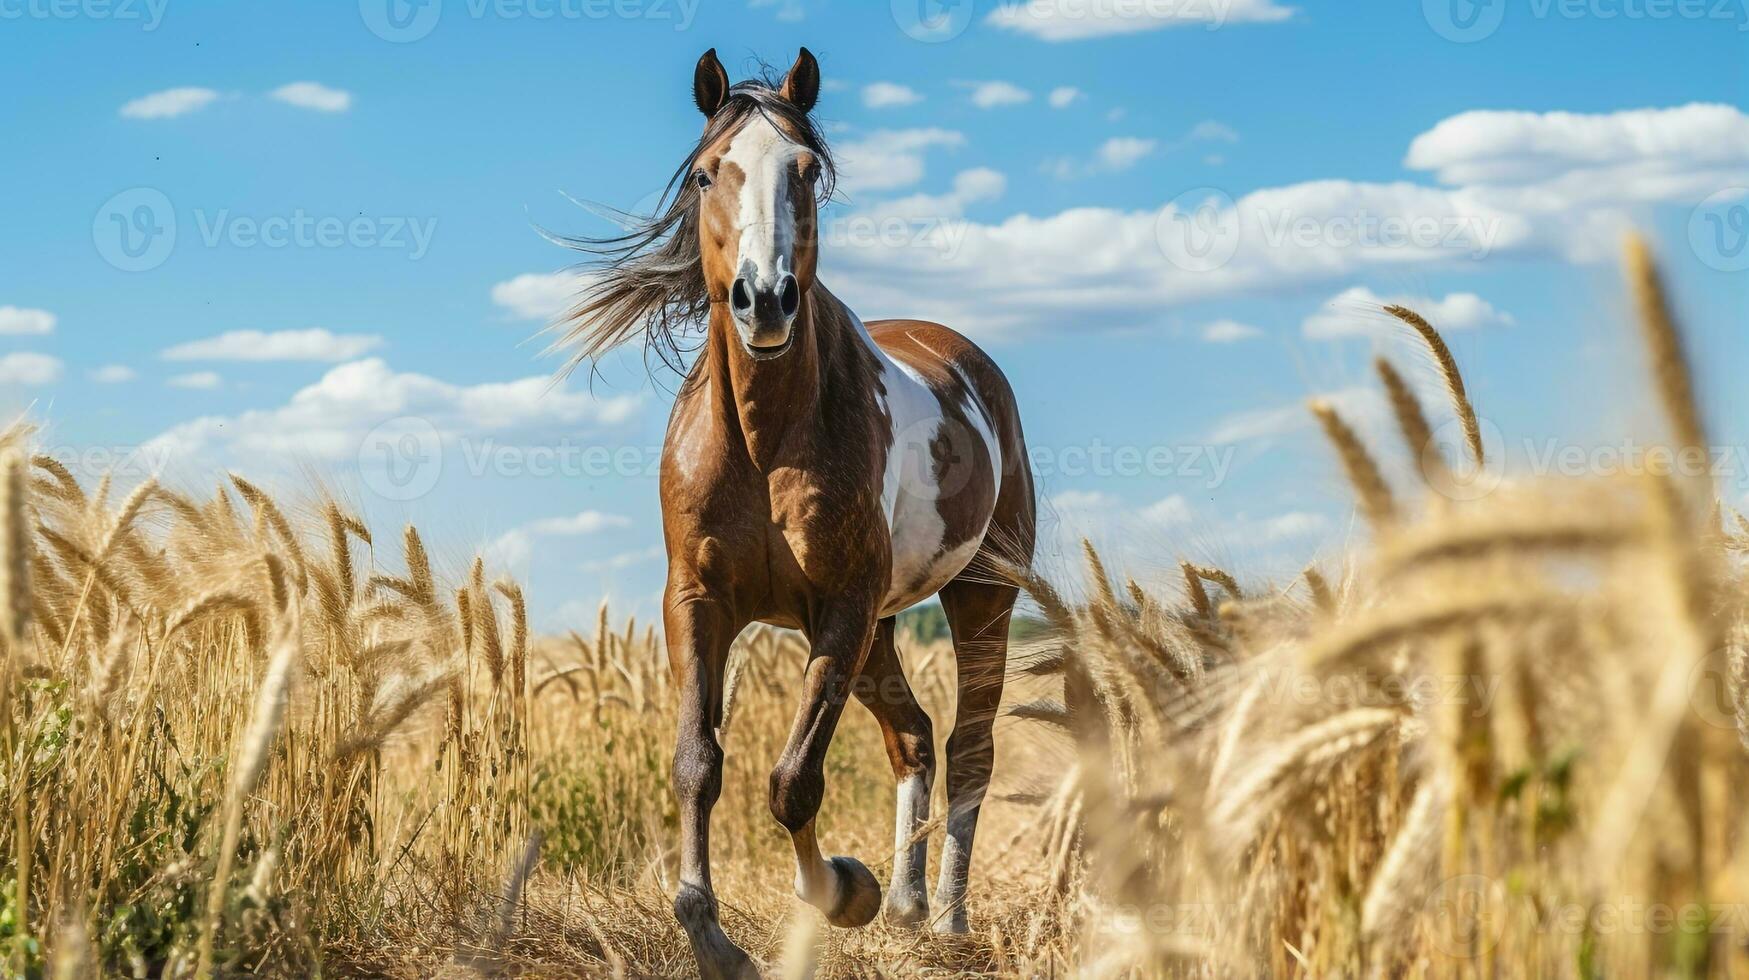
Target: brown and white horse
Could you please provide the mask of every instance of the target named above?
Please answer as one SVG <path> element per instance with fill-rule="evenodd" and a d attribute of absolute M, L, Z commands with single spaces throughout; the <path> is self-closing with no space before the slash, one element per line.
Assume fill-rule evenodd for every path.
<path fill-rule="evenodd" d="M 830 152 L 810 118 L 820 87 L 818 64 L 805 48 L 782 81 L 751 80 L 732 86 L 713 49 L 698 61 L 694 98 L 707 120 L 702 136 L 671 184 L 667 206 L 623 238 L 577 241 L 606 258 L 568 323 L 579 362 L 640 334 L 660 349 L 689 324 L 707 323 L 702 347 L 676 397 L 662 458 L 660 489 L 669 568 L 663 610 L 670 665 L 679 693 L 679 725 L 672 777 L 680 808 L 680 886 L 674 907 L 705 976 L 753 976 L 750 959 L 722 933 L 709 869 L 710 812 L 720 793 L 723 753 L 718 740 L 725 661 L 736 635 L 754 621 L 802 630 L 811 643 L 802 698 L 786 748 L 770 777 L 769 809 L 793 839 L 797 893 L 839 926 L 865 926 L 882 908 L 880 887 L 866 866 L 850 857 L 823 858 L 815 838 L 827 749 L 848 699 L 861 700 L 879 723 L 897 780 L 895 855 L 884 913 L 899 924 L 927 921 L 926 839 L 912 840 L 929 816 L 935 761 L 932 722 L 913 697 L 894 646 L 895 615 L 938 594 L 953 636 L 959 683 L 955 722 L 946 746 L 947 836 L 935 895 L 937 932 L 965 932 L 968 864 L 993 761 L 992 724 L 1001 694 L 1015 589 L 976 572 L 996 559 L 1026 563 L 1036 535 L 1034 491 L 1015 399 L 1002 373 L 979 348 L 945 326 L 910 319 L 864 323 L 818 281 L 818 207 L 829 197 L 834 171 Z"/>

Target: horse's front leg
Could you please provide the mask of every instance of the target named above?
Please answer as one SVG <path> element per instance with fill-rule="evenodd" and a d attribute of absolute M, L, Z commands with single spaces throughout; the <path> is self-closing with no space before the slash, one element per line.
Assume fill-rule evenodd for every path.
<path fill-rule="evenodd" d="M 873 600 L 863 603 L 842 602 L 817 620 L 810 632 L 811 653 L 804 680 L 803 697 L 786 747 L 770 779 L 770 807 L 775 818 L 790 833 L 797 860 L 796 892 L 803 900 L 825 912 L 832 925 L 856 928 L 870 923 L 880 910 L 881 892 L 876 878 L 862 863 L 850 857 L 823 858 L 816 839 L 815 821 L 824 793 L 824 762 L 830 742 L 873 638 L 877 612 Z"/>
<path fill-rule="evenodd" d="M 720 926 L 717 903 L 711 883 L 709 855 L 710 812 L 720 794 L 723 754 L 716 735 L 722 708 L 724 665 L 731 645 L 740 628 L 719 602 L 671 590 L 664 604 L 664 625 L 669 649 L 670 667 L 679 693 L 679 716 L 672 777 L 680 814 L 680 883 L 673 910 L 687 934 L 702 976 L 714 980 L 756 980 L 758 972 L 746 954 L 727 938 Z"/>

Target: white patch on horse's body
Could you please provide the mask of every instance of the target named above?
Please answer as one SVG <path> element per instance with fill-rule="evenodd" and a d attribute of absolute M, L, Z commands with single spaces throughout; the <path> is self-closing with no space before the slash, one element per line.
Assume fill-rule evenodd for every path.
<path fill-rule="evenodd" d="M 952 394 L 938 394 L 918 371 L 881 349 L 855 314 L 849 313 L 858 332 L 878 360 L 891 431 L 882 489 L 882 508 L 887 521 L 892 550 L 891 586 L 880 614 L 890 616 L 933 595 L 967 567 L 979 549 L 992 514 L 986 512 L 975 534 L 948 546 L 949 530 L 941 512 L 941 493 L 932 449 L 946 421 L 942 398 Z M 993 467 L 990 479 L 999 481 L 1001 453 L 990 421 L 963 375 L 955 373 L 964 390 L 959 393 L 961 410 L 984 443 Z"/>
<path fill-rule="evenodd" d="M 771 121 L 762 116 L 752 120 L 734 136 L 721 159 L 723 164 L 734 164 L 744 175 L 739 198 L 739 251 L 734 268 L 752 265 L 756 288 L 767 289 L 792 270 L 788 267 L 795 239 L 795 212 L 789 201 L 794 160 L 806 150 L 785 137 Z"/>

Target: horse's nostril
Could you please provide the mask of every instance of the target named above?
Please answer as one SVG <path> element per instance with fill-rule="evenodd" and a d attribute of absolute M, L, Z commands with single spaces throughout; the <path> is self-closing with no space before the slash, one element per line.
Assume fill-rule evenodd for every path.
<path fill-rule="evenodd" d="M 799 309 L 800 295 L 798 282 L 793 275 L 785 275 L 780 288 L 780 304 L 784 317 L 794 317 Z"/>
<path fill-rule="evenodd" d="M 739 312 L 745 312 L 752 309 L 754 302 L 751 290 L 745 278 L 737 278 L 733 284 L 731 292 L 731 302 L 733 309 Z"/>

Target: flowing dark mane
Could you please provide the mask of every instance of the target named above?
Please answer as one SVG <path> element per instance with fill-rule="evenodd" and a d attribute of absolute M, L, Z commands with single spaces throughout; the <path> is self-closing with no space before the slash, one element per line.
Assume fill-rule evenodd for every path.
<path fill-rule="evenodd" d="M 586 284 L 575 305 L 550 328 L 562 334 L 548 350 L 568 354 L 562 375 L 641 334 L 646 347 L 671 368 L 682 369 L 683 337 L 700 330 L 708 318 L 711 301 L 701 267 L 698 234 L 699 187 L 689 178 L 700 154 L 725 135 L 737 130 L 757 112 L 814 154 L 821 165 L 820 199 L 823 204 L 832 194 L 836 174 L 829 148 L 814 121 L 779 93 L 779 81 L 768 75 L 735 84 L 723 106 L 709 119 L 703 134 L 671 177 L 652 216 L 615 212 L 627 230 L 623 235 L 601 238 L 562 236 L 559 242 L 596 257 L 580 265 Z"/>

